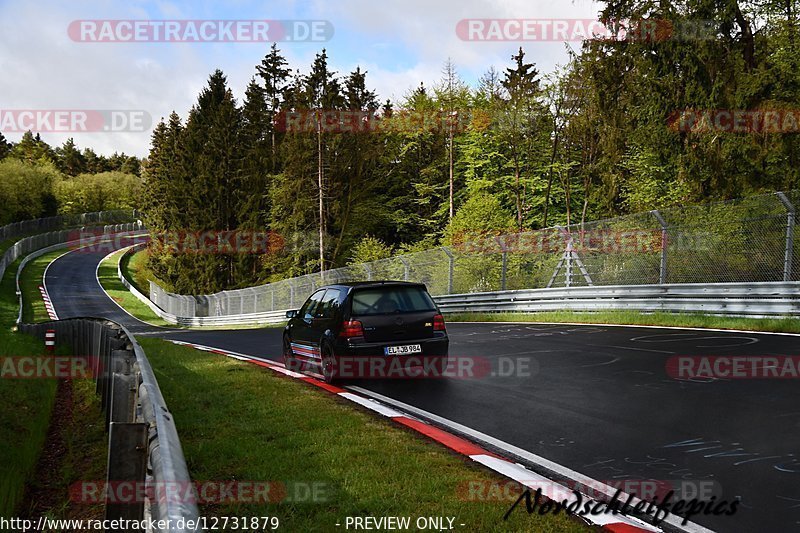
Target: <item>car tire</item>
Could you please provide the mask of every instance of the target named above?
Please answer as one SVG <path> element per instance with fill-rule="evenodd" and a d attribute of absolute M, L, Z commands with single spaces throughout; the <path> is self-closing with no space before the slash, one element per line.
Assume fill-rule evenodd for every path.
<path fill-rule="evenodd" d="M 339 381 L 336 369 L 336 358 L 331 349 L 327 346 L 323 345 L 321 349 L 321 368 L 324 381 L 329 384 L 332 384 Z"/>
<path fill-rule="evenodd" d="M 283 340 L 283 354 L 284 364 L 285 368 L 292 371 L 299 372 L 300 370 L 299 366 L 299 362 L 293 355 L 291 348 L 291 343 L 288 337 L 284 335 Z"/>

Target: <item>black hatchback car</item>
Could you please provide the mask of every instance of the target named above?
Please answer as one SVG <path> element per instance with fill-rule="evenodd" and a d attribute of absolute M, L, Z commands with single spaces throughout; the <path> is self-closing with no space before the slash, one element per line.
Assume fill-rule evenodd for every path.
<path fill-rule="evenodd" d="M 325 286 L 314 292 L 298 311 L 287 311 L 288 323 L 283 334 L 283 354 L 288 369 L 318 371 L 327 382 L 352 378 L 413 377 L 435 374 L 442 375 L 447 365 L 449 342 L 443 317 L 423 284 L 393 281 L 347 283 Z"/>

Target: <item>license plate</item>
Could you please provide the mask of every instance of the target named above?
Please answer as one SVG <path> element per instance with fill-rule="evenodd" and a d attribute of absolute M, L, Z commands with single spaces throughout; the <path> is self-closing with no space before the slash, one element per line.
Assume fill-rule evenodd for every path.
<path fill-rule="evenodd" d="M 402 355 L 413 354 L 422 352 L 421 345 L 415 344 L 416 345 L 393 346 L 385 347 L 384 350 L 385 355 Z"/>

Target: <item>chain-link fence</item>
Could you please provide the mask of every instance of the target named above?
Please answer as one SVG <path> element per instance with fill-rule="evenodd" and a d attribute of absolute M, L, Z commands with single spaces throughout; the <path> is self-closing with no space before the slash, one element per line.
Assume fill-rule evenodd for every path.
<path fill-rule="evenodd" d="M 99 223 L 112 224 L 131 222 L 138 218 L 136 210 L 109 210 L 104 211 L 70 215 L 64 215 L 21 221 L 0 227 L 0 240 L 10 239 L 72 227 Z"/>
<path fill-rule="evenodd" d="M 425 283 L 433 296 L 531 288 L 686 283 L 800 281 L 800 236 L 796 229 L 796 207 L 800 205 L 800 190 L 784 193 L 765 194 L 732 201 L 654 211 L 587 223 L 512 234 L 484 235 L 474 232 L 454 237 L 452 245 L 285 280 L 260 286 L 200 296 L 174 295 L 151 283 L 150 294 L 152 301 L 167 312 L 181 316 L 217 316 L 257 313 L 298 307 L 317 287 L 333 283 L 369 280 L 403 280 Z"/>
<path fill-rule="evenodd" d="M 136 220 L 139 214 L 135 211 L 126 211 L 116 210 L 36 219 L 12 224 L 0 228 L 0 233 L 7 239 L 16 238 L 26 234 L 34 234 L 28 237 L 22 238 L 5 250 L 0 260 L 0 279 L 4 274 L 7 267 L 19 258 L 39 249 L 56 244 L 65 242 L 77 236 L 76 227 L 88 227 L 106 233 L 139 229 L 144 227 Z"/>

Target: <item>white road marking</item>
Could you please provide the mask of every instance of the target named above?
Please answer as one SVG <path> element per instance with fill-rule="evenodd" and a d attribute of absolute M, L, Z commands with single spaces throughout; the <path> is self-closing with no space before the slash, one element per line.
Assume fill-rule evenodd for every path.
<path fill-rule="evenodd" d="M 472 440 L 481 443 L 487 444 L 552 472 L 573 482 L 587 486 L 611 498 L 619 490 L 571 469 L 491 436 L 435 414 L 358 386 L 347 386 L 346 388 L 413 414 L 423 419 L 429 420 L 467 436 Z M 689 533 L 713 533 L 713 531 L 693 522 L 682 525 L 682 517 L 671 515 L 663 521 L 679 530 Z M 635 497 L 632 501 L 633 505 L 640 500 Z"/>

